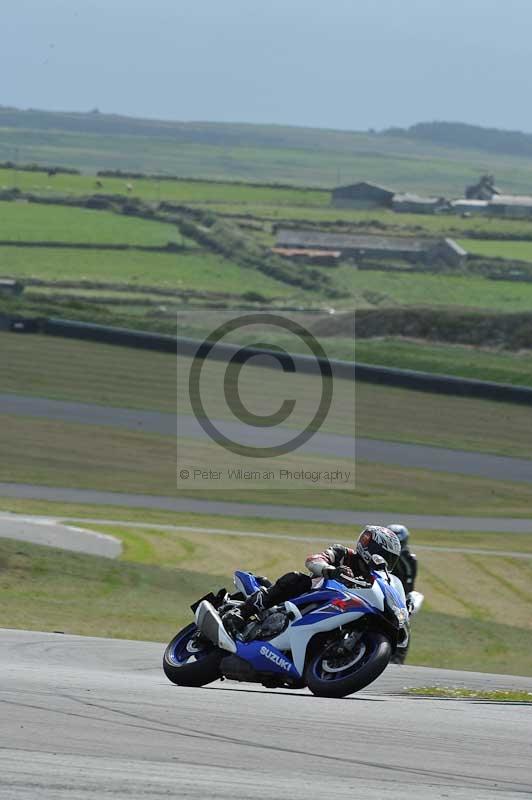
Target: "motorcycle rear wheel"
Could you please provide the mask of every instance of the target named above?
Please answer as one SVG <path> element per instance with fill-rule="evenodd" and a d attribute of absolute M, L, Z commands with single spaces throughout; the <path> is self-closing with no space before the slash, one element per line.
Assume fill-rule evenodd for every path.
<path fill-rule="evenodd" d="M 345 660 L 330 658 L 330 647 L 323 650 L 313 656 L 308 665 L 305 674 L 307 685 L 314 695 L 320 696 L 340 698 L 358 691 L 373 682 L 384 670 L 390 661 L 392 653 L 392 647 L 388 638 L 381 633 L 369 631 L 359 641 L 359 650 L 345 656 Z"/>
<path fill-rule="evenodd" d="M 165 649 L 163 660 L 163 669 L 168 679 L 175 684 L 190 687 L 200 687 L 221 678 L 220 663 L 223 653 L 208 642 L 195 643 L 193 640 L 197 633 L 197 626 L 193 623 L 177 633 Z"/>

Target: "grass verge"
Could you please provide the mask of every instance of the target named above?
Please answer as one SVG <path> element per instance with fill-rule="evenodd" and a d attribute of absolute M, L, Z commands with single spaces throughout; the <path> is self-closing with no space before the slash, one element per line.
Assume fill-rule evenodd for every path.
<path fill-rule="evenodd" d="M 124 540 L 126 547 L 128 531 L 144 541 L 146 528 L 150 537 L 154 525 L 190 527 L 204 533 L 213 530 L 221 532 L 246 534 L 251 531 L 273 537 L 301 537 L 309 548 L 334 540 L 349 544 L 353 539 L 354 533 L 351 525 L 295 520 L 269 519 L 250 515 L 246 517 L 238 516 L 176 512 L 145 508 L 93 505 L 0 497 L 0 511 L 16 514 L 49 516 L 63 521 L 84 522 L 91 519 L 91 530 L 98 524 L 116 525 L 116 530 L 125 531 Z M 468 531 L 425 530 L 411 530 L 413 549 L 429 547 L 490 550 L 495 553 L 506 552 L 532 553 L 532 538 L 528 533 Z M 398 521 L 383 513 L 383 518 L 376 520 L 368 518 L 368 522 L 387 524 Z M 153 543 L 149 538 L 145 545 L 151 552 Z M 314 544 L 307 543 L 309 539 L 318 541 Z M 128 558 L 136 560 L 130 552 Z M 131 529 L 131 523 L 139 528 Z"/>
<path fill-rule="evenodd" d="M 163 642 L 170 639 L 174 632 L 191 618 L 188 606 L 215 585 L 223 584 L 223 578 L 182 570 L 139 564 L 128 564 L 0 538 L 0 584 L 2 595 L 2 626 L 9 627 L 131 639 L 142 639 Z"/>
<path fill-rule="evenodd" d="M 238 532 L 170 530 L 143 528 L 130 528 L 124 525 L 91 525 L 90 528 L 119 538 L 125 545 L 122 558 L 129 562 L 148 563 L 157 566 L 169 566 L 205 573 L 214 571 L 230 578 L 236 567 L 275 577 L 287 571 L 302 569 L 306 556 L 311 552 L 319 551 L 332 542 L 331 535 L 323 529 L 318 541 L 287 539 L 273 534 L 261 537 L 256 535 L 242 536 Z M 419 553 L 420 566 L 417 588 L 426 595 L 424 610 L 482 623 L 490 620 L 503 626 L 511 618 L 512 625 L 532 632 L 529 609 L 532 598 L 530 587 L 532 580 L 532 560 L 500 555 L 496 558 L 475 552 L 474 544 L 467 544 L 472 552 L 440 552 L 429 550 Z M 428 537 L 414 532 L 411 539 L 414 546 Z M 349 536 L 345 530 L 340 539 L 345 543 L 353 540 L 354 532 Z M 469 596 L 463 586 L 475 586 L 474 596 Z M 438 542 L 440 534 L 433 534 L 432 541 Z M 504 536 L 505 543 L 512 540 L 512 536 Z M 494 593 L 497 597 L 497 604 L 493 604 Z M 463 538 L 468 543 L 467 533 Z"/>
<path fill-rule="evenodd" d="M 448 699 L 462 699 L 485 700 L 497 702 L 523 702 L 532 703 L 532 692 L 513 690 L 477 690 L 461 688 L 450 688 L 435 686 L 422 687 L 410 688 L 406 690 L 406 694 L 424 697 L 434 697 Z"/>
<path fill-rule="evenodd" d="M 367 363 L 376 364 L 403 369 L 410 369 L 434 373 L 455 375 L 460 377 L 518 385 L 532 386 L 532 353 L 528 351 L 521 353 L 484 350 L 463 345 L 454 345 L 414 342 L 398 339 L 387 338 L 371 340 L 357 340 L 356 347 L 357 360 Z"/>
<path fill-rule="evenodd" d="M 2 590 L 3 626 L 10 627 L 167 642 L 178 627 L 190 620 L 189 604 L 204 593 L 227 583 L 229 577 L 214 558 L 210 558 L 207 570 L 202 572 L 191 551 L 184 562 L 198 567 L 195 571 L 173 565 L 160 566 L 87 556 L 0 538 L 0 586 Z M 532 631 L 487 620 L 482 620 L 423 610 L 416 621 L 409 663 L 443 667 L 526 675 L 532 673 Z M 243 567 L 239 541 L 232 546 L 231 572 L 235 565 Z M 290 567 L 285 558 L 284 569 Z"/>
<path fill-rule="evenodd" d="M 263 503 L 350 510 L 386 511 L 392 509 L 397 513 L 448 514 L 451 496 L 453 513 L 478 516 L 525 517 L 530 516 L 530 488 L 529 484 L 490 480 L 455 474 L 381 464 L 357 463 L 356 491 L 323 488 L 309 480 L 297 480 L 297 488 L 281 490 L 278 481 L 255 483 L 248 488 L 231 488 L 226 480 L 218 492 L 211 481 L 207 489 L 181 488 L 177 493 L 175 440 L 161 436 L 93 425 L 83 425 L 8 415 L 0 415 L 3 432 L 3 457 L 0 467 L 0 481 L 97 490 L 171 496 L 187 496 L 199 500 L 220 500 L 244 503 Z M 307 456 L 298 460 L 292 455 L 281 466 L 291 468 L 326 469 L 343 464 L 338 460 Z M 185 444 L 192 463 L 196 465 L 211 455 L 211 451 L 196 440 Z"/>
<path fill-rule="evenodd" d="M 111 406 L 174 412 L 177 406 L 176 380 L 178 363 L 183 375 L 190 361 L 164 354 L 108 345 L 38 336 L 23 336 L 0 332 L 0 360 L 2 368 L 2 391 Z M 528 407 L 514 404 L 418 392 L 357 382 L 355 386 L 356 436 L 424 444 L 529 458 L 532 451 L 532 429 Z M 364 355 L 402 360 L 402 365 L 416 366 L 409 345 L 395 344 L 386 340 L 380 343 L 361 342 L 356 357 Z M 419 351 L 425 359 L 423 368 L 429 361 L 433 351 L 447 370 L 457 350 L 456 363 L 464 365 L 469 358 L 476 358 L 476 351 L 451 347 L 422 347 Z M 266 400 L 273 387 L 254 379 L 254 369 L 250 367 L 242 370 L 242 380 L 250 372 L 245 387 L 253 409 Z M 220 404 L 214 371 L 206 389 L 217 410 L 216 417 L 224 416 L 224 405 Z M 508 369 L 526 372 L 531 358 L 507 358 Z M 278 396 L 272 396 L 269 412 L 280 405 Z M 328 429 L 334 430 L 333 421 L 327 420 Z M 187 405 L 180 406 L 181 413 L 186 413 Z"/>

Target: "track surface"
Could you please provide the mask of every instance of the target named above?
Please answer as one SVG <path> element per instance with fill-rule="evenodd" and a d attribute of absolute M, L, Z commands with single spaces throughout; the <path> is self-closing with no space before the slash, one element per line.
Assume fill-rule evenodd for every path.
<path fill-rule="evenodd" d="M 202 689 L 182 689 L 167 682 L 160 668 L 162 645 L 6 630 L 0 630 L 0 794 L 3 800 L 78 800 L 99 797 L 138 799 L 167 797 L 236 800 L 288 797 L 297 800 L 319 797 L 426 800 L 451 797 L 455 800 L 510 800 L 532 792 L 532 763 L 530 759 L 530 707 L 518 704 L 402 697 L 397 694 L 406 686 L 445 685 L 532 690 L 532 679 L 391 666 L 371 687 L 351 698 L 338 701 L 226 682 Z"/>
<path fill-rule="evenodd" d="M 343 525 L 363 525 L 373 521 L 387 519 L 389 523 L 400 520 L 402 524 L 423 530 L 487 531 L 521 533 L 532 533 L 532 519 L 520 519 L 404 514 L 391 511 L 357 511 L 326 510 L 313 507 L 302 507 L 262 504 L 243 504 L 213 500 L 208 501 L 185 498 L 78 489 L 49 487 L 38 485 L 7 483 L 0 483 L 0 497 L 112 506 L 240 517 L 255 517 L 282 520 L 299 520 L 313 522 L 328 522 Z"/>
<path fill-rule="evenodd" d="M 121 542 L 117 538 L 81 528 L 76 524 L 66 524 L 62 521 L 54 518 L 33 516 L 24 516 L 0 512 L 0 537 L 2 537 L 84 553 L 112 558 L 119 556 L 122 550 Z"/>
<path fill-rule="evenodd" d="M 317 433 L 300 450 L 305 452 L 348 459 L 356 458 L 365 462 L 396 464 L 409 467 L 464 474 L 496 480 L 532 482 L 532 460 L 420 445 L 416 445 L 359 438 L 321 433 Z M 14 394 L 0 394 L 0 413 L 52 419 L 67 423 L 90 424 L 119 427 L 132 430 L 171 436 L 179 435 L 180 439 L 193 438 L 206 438 L 205 434 L 195 417 L 165 413 L 60 401 Z M 272 437 L 277 437 L 282 443 L 294 434 L 294 430 L 279 428 L 266 430 L 224 420 L 212 420 L 224 435 L 256 447 L 272 445 Z"/>

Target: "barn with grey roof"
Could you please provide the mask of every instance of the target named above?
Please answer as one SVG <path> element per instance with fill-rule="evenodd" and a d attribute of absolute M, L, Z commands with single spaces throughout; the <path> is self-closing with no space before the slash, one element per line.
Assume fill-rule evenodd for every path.
<path fill-rule="evenodd" d="M 453 240 L 445 238 L 435 239 L 395 236 L 344 234 L 311 230 L 280 228 L 277 232 L 276 249 L 299 249 L 340 252 L 342 257 L 363 259 L 364 257 L 379 259 L 397 258 L 414 263 L 423 261 L 430 263 L 441 261 L 454 266 L 463 265 L 468 253 Z"/>
<path fill-rule="evenodd" d="M 331 202 L 334 207 L 360 209 L 382 207 L 391 207 L 393 198 L 395 193 L 392 189 L 368 182 L 364 181 L 358 183 L 337 187 L 332 191 Z"/>

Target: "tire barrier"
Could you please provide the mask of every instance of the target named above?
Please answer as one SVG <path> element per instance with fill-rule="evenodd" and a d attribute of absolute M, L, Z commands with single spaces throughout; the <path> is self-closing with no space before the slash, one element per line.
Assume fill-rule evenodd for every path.
<path fill-rule="evenodd" d="M 356 380 L 364 382 L 419 391 L 532 405 L 532 388 L 465 378 L 337 360 L 330 360 L 333 377 L 337 379 Z M 180 337 L 55 318 L 45 319 L 32 319 L 17 317 L 2 317 L 0 321 L 0 329 L 16 332 L 29 332 L 61 337 L 150 350 L 189 357 L 197 356 L 204 341 L 185 337 Z M 276 351 L 230 344 L 218 343 L 208 356 L 222 361 L 234 360 L 244 362 L 253 357 L 260 357 L 259 364 L 265 368 L 277 367 L 283 360 L 283 354 Z M 319 359 L 301 354 L 287 354 L 286 358 L 291 359 L 298 372 L 319 375 Z"/>
<path fill-rule="evenodd" d="M 106 326 L 95 324 L 51 318 L 43 321 L 40 332 L 47 335 L 98 342 L 107 344 L 152 350 L 169 353 L 176 353 L 177 338 L 167 335 Z"/>

